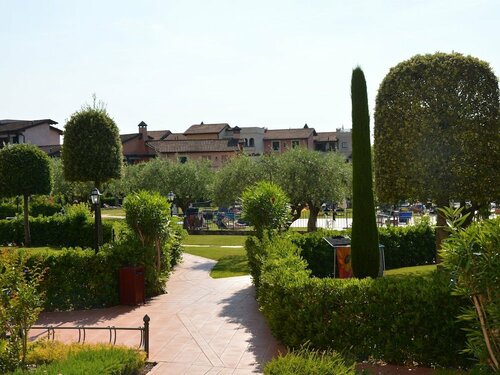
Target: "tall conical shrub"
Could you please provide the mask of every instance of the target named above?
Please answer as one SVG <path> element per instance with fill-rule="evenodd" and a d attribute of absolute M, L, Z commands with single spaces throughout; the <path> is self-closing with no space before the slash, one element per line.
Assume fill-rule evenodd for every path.
<path fill-rule="evenodd" d="M 378 232 L 376 222 L 372 184 L 372 169 L 367 90 L 364 74 L 360 67 L 353 70 L 351 85 L 352 113 L 352 145 L 353 151 L 352 155 L 353 171 L 353 217 L 351 247 L 352 267 L 354 275 L 359 278 L 372 277 L 377 277 L 379 270 L 379 255 Z"/>

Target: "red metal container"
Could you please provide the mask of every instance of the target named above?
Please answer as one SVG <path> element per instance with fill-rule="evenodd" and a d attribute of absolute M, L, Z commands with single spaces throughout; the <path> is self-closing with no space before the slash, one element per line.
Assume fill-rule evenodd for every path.
<path fill-rule="evenodd" d="M 125 305 L 136 305 L 145 303 L 145 288 L 144 267 L 124 267 L 119 270 L 120 292 L 120 304 Z"/>

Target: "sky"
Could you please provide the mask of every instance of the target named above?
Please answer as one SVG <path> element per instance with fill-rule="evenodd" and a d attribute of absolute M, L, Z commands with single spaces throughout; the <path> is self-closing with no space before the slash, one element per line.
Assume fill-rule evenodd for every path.
<path fill-rule="evenodd" d="M 87 103 L 92 103 L 93 93 L 104 103 L 122 133 L 136 133 L 139 122 L 146 121 L 149 130 L 185 131 L 192 123 L 227 123 L 231 126 L 259 126 L 271 129 L 302 127 L 306 123 L 320 132 L 333 131 L 339 127 L 351 128 L 350 84 L 352 69 L 360 65 L 366 76 L 371 115 L 373 113 L 378 87 L 390 68 L 415 55 L 439 52 L 456 52 L 477 57 L 489 63 L 498 77 L 500 70 L 500 1 L 496 0 L 366 0 L 245 0 L 186 0 L 86 1 L 66 0 L 0 0 L 0 46 L 2 53 L 0 61 L 0 119 L 54 119 L 62 130 L 69 117 Z"/>

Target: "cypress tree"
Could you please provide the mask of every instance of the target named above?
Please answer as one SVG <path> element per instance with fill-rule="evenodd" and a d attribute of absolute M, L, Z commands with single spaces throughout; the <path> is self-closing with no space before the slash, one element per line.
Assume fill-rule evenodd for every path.
<path fill-rule="evenodd" d="M 378 232 L 376 222 L 372 182 L 372 169 L 367 90 L 364 74 L 360 67 L 353 70 L 351 85 L 352 113 L 352 145 L 353 153 L 352 157 L 353 169 L 353 218 L 351 248 L 352 266 L 354 275 L 359 278 L 372 277 L 377 277 L 379 269 L 379 255 Z"/>

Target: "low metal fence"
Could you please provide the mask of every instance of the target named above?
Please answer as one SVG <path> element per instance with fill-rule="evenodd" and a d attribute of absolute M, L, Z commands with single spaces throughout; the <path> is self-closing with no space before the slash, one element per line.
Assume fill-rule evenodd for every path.
<path fill-rule="evenodd" d="M 120 327 L 110 326 L 104 327 L 82 326 L 32 326 L 30 330 L 43 330 L 47 331 L 48 339 L 53 341 L 55 339 L 56 331 L 63 330 L 78 330 L 78 343 L 84 344 L 86 340 L 86 335 L 87 331 L 98 330 L 109 330 L 109 344 L 116 345 L 117 331 L 140 331 L 140 342 L 138 348 L 143 349 L 146 354 L 146 358 L 149 358 L 149 337 L 150 339 L 149 330 L 150 317 L 146 314 L 143 318 L 144 326 L 135 328 L 133 327 Z"/>

